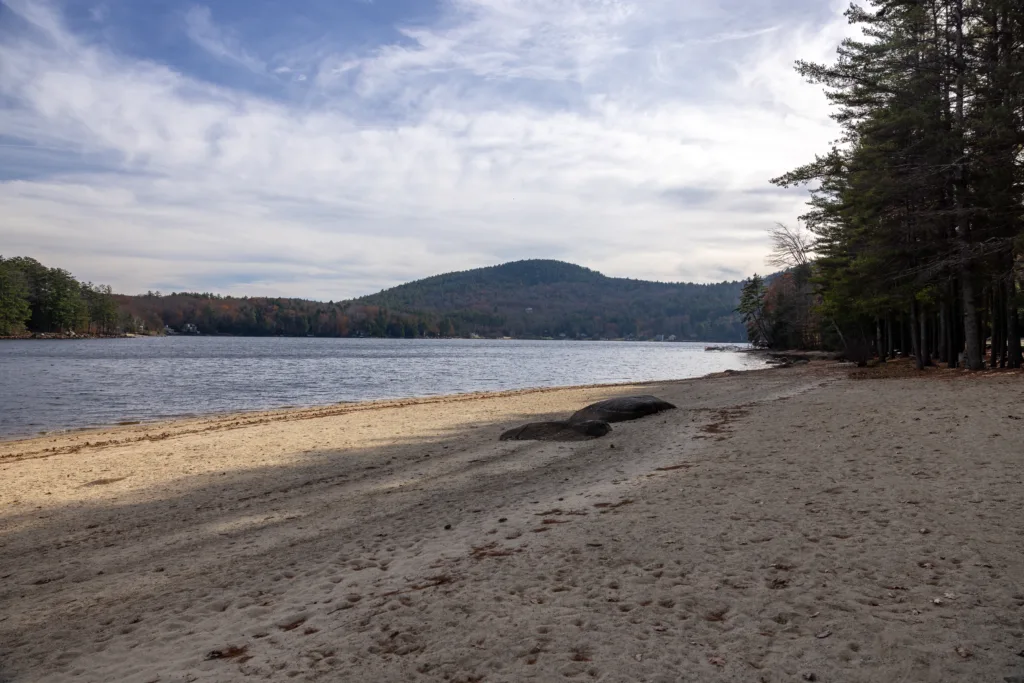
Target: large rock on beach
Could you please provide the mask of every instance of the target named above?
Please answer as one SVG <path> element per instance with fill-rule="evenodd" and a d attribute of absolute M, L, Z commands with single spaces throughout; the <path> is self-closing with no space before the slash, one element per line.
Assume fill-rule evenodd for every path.
<path fill-rule="evenodd" d="M 570 424 L 596 420 L 611 423 L 637 419 L 677 407 L 654 396 L 648 395 L 637 396 L 614 398 L 599 402 L 586 407 L 572 415 L 569 419 Z"/>
<path fill-rule="evenodd" d="M 514 440 L 561 441 L 581 441 L 599 438 L 611 432 L 611 425 L 607 421 L 586 420 L 577 422 L 559 421 L 530 423 L 504 432 L 500 437 L 501 441 Z"/>

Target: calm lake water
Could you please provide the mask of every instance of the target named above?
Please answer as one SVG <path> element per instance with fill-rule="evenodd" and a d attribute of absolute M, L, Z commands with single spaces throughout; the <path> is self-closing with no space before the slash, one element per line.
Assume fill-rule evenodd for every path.
<path fill-rule="evenodd" d="M 0 341 L 0 439 L 44 432 L 113 424 L 131 420 L 147 421 L 192 415 L 392 398 L 541 387 L 688 378 L 729 369 L 741 370 L 763 367 L 763 360 L 745 354 L 704 352 L 704 344 L 534 341 L 183 337 L 100 340 Z"/>

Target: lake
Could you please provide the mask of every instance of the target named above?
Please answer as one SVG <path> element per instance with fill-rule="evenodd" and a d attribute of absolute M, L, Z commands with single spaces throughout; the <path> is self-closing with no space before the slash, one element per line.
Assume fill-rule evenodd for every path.
<path fill-rule="evenodd" d="M 729 369 L 741 370 L 765 367 L 762 358 L 741 353 L 704 351 L 703 343 L 647 343 L 547 341 L 190 337 L 186 336 L 103 340 L 30 340 L 0 341 L 0 439 L 52 431 L 216 413 L 322 405 L 355 401 L 559 386 L 676 379 L 700 376 Z"/>

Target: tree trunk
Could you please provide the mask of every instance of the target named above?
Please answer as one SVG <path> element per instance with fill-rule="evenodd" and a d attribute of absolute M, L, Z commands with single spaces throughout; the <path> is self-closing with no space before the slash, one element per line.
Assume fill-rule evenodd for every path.
<path fill-rule="evenodd" d="M 979 330 L 977 304 L 975 297 L 970 269 L 964 263 L 962 275 L 962 295 L 964 334 L 966 343 L 965 358 L 965 367 L 970 370 L 975 371 L 983 369 L 982 345 L 979 341 Z"/>
<path fill-rule="evenodd" d="M 900 338 L 899 351 L 899 357 L 907 357 L 907 338 L 906 334 L 907 330 L 907 324 L 904 318 L 901 316 L 899 323 Z"/>
<path fill-rule="evenodd" d="M 925 366 L 923 351 L 923 336 L 918 333 L 923 330 L 923 322 L 919 324 L 919 318 L 921 318 L 919 311 L 919 305 L 916 299 L 911 302 L 910 313 L 910 338 L 912 353 L 916 362 L 916 366 L 918 370 L 923 370 Z"/>
<path fill-rule="evenodd" d="M 944 302 L 939 304 L 938 325 L 938 358 L 939 362 L 948 364 L 949 358 L 948 312 L 948 308 Z"/>
<path fill-rule="evenodd" d="M 920 335 L 919 364 L 922 368 L 931 365 L 931 346 L 929 343 L 928 320 L 928 316 L 923 310 L 919 308 Z"/>
<path fill-rule="evenodd" d="M 958 343 L 958 326 L 954 323 L 957 319 L 956 312 L 956 302 L 954 297 L 945 306 L 947 318 L 947 368 L 958 368 L 959 356 L 962 347 Z"/>
<path fill-rule="evenodd" d="M 876 339 L 875 339 L 878 358 L 880 362 L 885 362 L 885 351 L 883 347 L 883 340 L 881 320 L 876 317 Z"/>
<path fill-rule="evenodd" d="M 996 313 L 998 306 L 996 294 L 993 289 L 989 294 L 987 303 L 988 325 L 982 326 L 988 328 L 987 335 L 983 335 L 983 339 L 987 337 L 991 339 L 991 344 L 988 350 L 988 368 L 997 368 L 997 324 Z M 985 348 L 983 341 L 983 349 Z"/>
<path fill-rule="evenodd" d="M 841 330 L 833 318 L 832 323 L 833 327 L 837 334 L 844 350 L 846 353 L 849 349 Z"/>
<path fill-rule="evenodd" d="M 931 365 L 931 359 L 930 352 L 931 346 L 929 342 L 928 321 L 928 316 L 919 305 L 919 310 L 918 314 L 920 325 L 919 365 L 923 367 Z"/>
<path fill-rule="evenodd" d="M 965 367 L 966 347 L 966 338 L 964 334 L 965 327 L 963 323 L 963 302 L 961 293 L 961 289 L 958 285 L 957 290 L 957 295 L 952 302 L 953 306 L 954 318 L 958 322 L 952 326 L 954 337 L 954 346 L 957 352 L 957 367 L 961 368 Z"/>
<path fill-rule="evenodd" d="M 995 288 L 995 293 L 997 305 L 995 312 L 993 336 L 998 335 L 998 354 L 999 358 L 998 367 L 1005 368 L 1007 360 L 1007 330 L 1006 313 L 1007 307 L 1005 299 L 1006 290 L 1003 282 L 997 282 Z"/>
<path fill-rule="evenodd" d="M 887 359 L 894 359 L 893 349 L 894 351 L 894 340 L 892 320 L 891 314 L 886 316 L 886 355 Z"/>
<path fill-rule="evenodd" d="M 1016 283 L 1011 270 L 1006 286 L 1007 295 L 1006 299 L 1007 309 L 1007 366 L 1015 369 L 1022 367 L 1022 353 L 1019 314 L 1016 292 Z"/>
<path fill-rule="evenodd" d="M 975 297 L 971 259 L 968 241 L 970 226 L 965 207 L 965 200 L 968 188 L 967 165 L 964 158 L 966 153 L 964 100 L 965 96 L 965 63 L 963 0 L 954 0 L 955 20 L 955 83 L 956 103 L 955 107 L 956 177 L 954 196 L 957 225 L 956 233 L 960 248 L 961 288 L 964 312 L 964 332 L 966 340 L 965 366 L 974 372 L 983 368 L 983 350 L 978 341 L 979 333 L 977 302 Z"/>

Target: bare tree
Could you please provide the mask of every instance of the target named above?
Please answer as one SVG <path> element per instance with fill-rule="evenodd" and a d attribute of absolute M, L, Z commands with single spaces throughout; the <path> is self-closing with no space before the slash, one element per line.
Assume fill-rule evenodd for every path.
<path fill-rule="evenodd" d="M 808 264 L 813 247 L 813 239 L 810 233 L 799 227 L 794 229 L 778 222 L 774 227 L 769 229 L 769 234 L 772 244 L 771 254 L 766 259 L 766 263 L 771 266 L 782 269 L 794 268 Z"/>
<path fill-rule="evenodd" d="M 766 260 L 767 264 L 782 271 L 768 286 L 768 296 L 780 327 L 779 334 L 787 339 L 790 348 L 817 348 L 821 343 L 821 318 L 816 314 L 814 288 L 811 280 L 814 239 L 811 233 L 801 227 L 791 228 L 780 222 L 768 230 L 772 245 L 771 251 Z"/>

